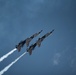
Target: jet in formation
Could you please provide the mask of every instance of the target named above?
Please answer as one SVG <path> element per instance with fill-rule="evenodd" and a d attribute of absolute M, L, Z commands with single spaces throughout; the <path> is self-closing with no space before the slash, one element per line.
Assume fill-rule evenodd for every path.
<path fill-rule="evenodd" d="M 34 38 L 40 34 L 43 30 L 42 30 L 39 32 L 34 34 L 30 37 L 22 41 L 17 45 L 16 46 L 17 50 L 20 52 L 21 49 L 24 45 L 25 43 L 28 48 L 29 44 L 33 38 Z"/>
<path fill-rule="evenodd" d="M 30 56 L 32 53 L 32 49 L 33 51 L 38 44 L 38 47 L 40 47 L 42 41 L 51 34 L 54 30 L 50 31 L 52 32 L 47 33 L 36 41 L 37 42 L 33 44 L 27 49 L 27 53 L 28 51 Z"/>
<path fill-rule="evenodd" d="M 27 47 L 27 53 L 28 51 L 30 56 L 32 54 L 32 50 L 34 50 L 37 45 L 37 43 L 32 44 L 28 49 Z"/>
<path fill-rule="evenodd" d="M 51 33 L 55 30 L 54 29 L 50 32 L 45 34 L 45 35 L 38 39 L 36 43 L 37 43 L 38 47 L 42 46 L 41 45 L 41 42 L 47 37 L 51 34 L 53 34 Z"/>
<path fill-rule="evenodd" d="M 43 30 L 39 31 L 41 32 L 36 33 L 30 37 L 26 39 L 26 46 L 28 47 L 31 40 L 35 37 L 39 35 Z"/>

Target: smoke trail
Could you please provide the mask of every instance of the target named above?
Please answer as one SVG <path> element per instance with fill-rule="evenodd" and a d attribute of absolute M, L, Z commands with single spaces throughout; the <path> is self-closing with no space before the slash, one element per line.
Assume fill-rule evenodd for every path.
<path fill-rule="evenodd" d="M 0 63 L 2 61 L 10 55 L 15 51 L 18 50 L 16 48 L 12 50 L 0 58 Z"/>
<path fill-rule="evenodd" d="M 0 71 L 0 75 L 4 74 L 4 72 L 5 72 L 14 64 L 22 57 L 28 52 L 24 52 L 23 54 L 16 59 L 10 64 L 4 68 L 4 69 Z"/>

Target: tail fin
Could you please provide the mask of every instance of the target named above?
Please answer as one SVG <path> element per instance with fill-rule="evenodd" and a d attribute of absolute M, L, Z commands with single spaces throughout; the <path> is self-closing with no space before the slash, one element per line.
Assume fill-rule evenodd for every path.
<path fill-rule="evenodd" d="M 19 53 L 21 49 L 21 47 L 20 46 L 16 45 L 16 47 L 18 51 Z"/>
<path fill-rule="evenodd" d="M 42 46 L 41 45 L 41 43 L 37 43 L 38 47 Z"/>
<path fill-rule="evenodd" d="M 28 47 L 31 40 L 31 38 L 27 38 L 26 41 L 26 46 Z"/>
<path fill-rule="evenodd" d="M 27 53 L 28 51 L 30 56 L 32 54 L 32 50 L 27 49 Z"/>
<path fill-rule="evenodd" d="M 26 46 L 28 47 L 29 46 L 29 42 L 26 42 Z"/>

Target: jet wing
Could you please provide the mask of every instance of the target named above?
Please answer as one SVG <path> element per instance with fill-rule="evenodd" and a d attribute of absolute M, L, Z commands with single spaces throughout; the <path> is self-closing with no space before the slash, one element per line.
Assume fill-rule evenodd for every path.
<path fill-rule="evenodd" d="M 29 50 L 29 54 L 31 55 L 32 54 L 32 50 Z"/>

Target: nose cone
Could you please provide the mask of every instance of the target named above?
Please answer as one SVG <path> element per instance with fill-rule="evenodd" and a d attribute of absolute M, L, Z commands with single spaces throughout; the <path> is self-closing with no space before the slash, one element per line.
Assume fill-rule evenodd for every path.
<path fill-rule="evenodd" d="M 54 30 L 54 29 L 50 32 L 51 34 Z"/>
<path fill-rule="evenodd" d="M 53 28 L 52 33 L 54 30 Z"/>
<path fill-rule="evenodd" d="M 42 29 L 41 32 L 43 31 Z"/>
<path fill-rule="evenodd" d="M 43 30 L 42 30 L 38 33 L 40 34 Z"/>

